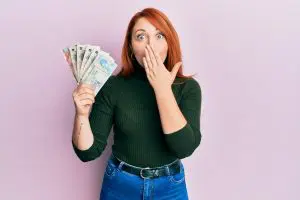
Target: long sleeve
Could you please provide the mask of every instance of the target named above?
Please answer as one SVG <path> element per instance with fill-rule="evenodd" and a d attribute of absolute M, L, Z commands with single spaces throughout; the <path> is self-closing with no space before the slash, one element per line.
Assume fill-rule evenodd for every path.
<path fill-rule="evenodd" d="M 72 145 L 75 152 L 81 161 L 85 162 L 93 160 L 100 156 L 104 150 L 107 144 L 107 140 L 113 124 L 114 114 L 114 107 L 116 99 L 115 95 L 116 93 L 114 90 L 113 84 L 114 80 L 114 76 L 110 76 L 106 83 L 105 83 L 97 94 L 89 116 L 89 120 L 91 128 L 94 138 L 94 142 L 90 148 L 86 150 L 80 150 L 76 147 L 72 140 Z"/>
<path fill-rule="evenodd" d="M 187 121 L 187 123 L 184 127 L 179 130 L 169 134 L 165 134 L 165 139 L 169 148 L 177 157 L 181 159 L 190 156 L 195 150 L 199 146 L 202 136 L 200 130 L 200 120 L 201 106 L 202 94 L 200 86 L 196 80 L 192 79 L 187 81 L 182 91 L 182 98 L 179 104 L 179 107 L 184 116 Z"/>

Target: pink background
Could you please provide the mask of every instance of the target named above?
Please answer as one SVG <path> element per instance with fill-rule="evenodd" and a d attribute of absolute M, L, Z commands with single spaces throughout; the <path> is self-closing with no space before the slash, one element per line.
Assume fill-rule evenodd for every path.
<path fill-rule="evenodd" d="M 220 0 L 200 1 L 163 1 L 156 3 L 149 1 L 36 1 L 1 1 L 0 6 L 1 99 L 0 190 L 0 200 L 98 200 L 105 164 L 111 149 L 111 141 L 104 154 L 94 162 L 83 163 L 76 157 L 71 145 L 74 111 L 72 93 L 76 85 L 61 52 L 62 48 L 75 42 L 88 43 L 100 46 L 114 57 L 119 65 L 121 49 L 128 23 L 135 12 L 149 6 L 157 7 L 170 18 L 180 36 L 185 66 L 184 73 L 189 74 L 196 73 L 203 92 L 201 127 L 203 138 L 200 146 L 192 156 L 183 160 L 186 170 L 186 179 L 190 200 L 300 200 L 300 158 L 299 154 L 300 128 L 300 97 L 299 92 L 300 78 L 300 0 L 275 1 L 267 0 L 224 1 Z"/>

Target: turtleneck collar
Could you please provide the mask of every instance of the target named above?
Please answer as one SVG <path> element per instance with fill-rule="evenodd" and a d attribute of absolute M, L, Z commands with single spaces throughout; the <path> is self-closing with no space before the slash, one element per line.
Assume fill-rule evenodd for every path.
<path fill-rule="evenodd" d="M 148 81 L 147 75 L 145 70 L 143 66 L 142 66 L 137 62 L 133 62 L 133 66 L 134 70 L 133 74 L 132 74 L 134 78 L 144 81 Z"/>

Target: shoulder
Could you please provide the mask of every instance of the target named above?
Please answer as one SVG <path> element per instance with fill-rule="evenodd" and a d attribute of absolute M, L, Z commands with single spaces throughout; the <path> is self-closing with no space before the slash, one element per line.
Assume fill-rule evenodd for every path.
<path fill-rule="evenodd" d="M 103 87 L 103 89 L 110 90 L 115 89 L 120 81 L 120 77 L 119 77 L 116 75 L 111 75 L 104 84 Z"/>
<path fill-rule="evenodd" d="M 201 97 L 202 94 L 201 87 L 198 81 L 194 78 L 189 78 L 187 79 L 186 79 L 182 85 L 182 95 L 185 96 L 193 95 L 193 96 L 195 95 Z"/>
<path fill-rule="evenodd" d="M 201 87 L 198 81 L 194 78 L 193 77 L 189 78 L 180 78 L 176 77 L 176 79 L 173 85 L 175 85 L 180 86 L 180 87 L 182 91 L 182 92 L 186 92 L 192 90 L 196 90 L 200 92 L 201 92 Z"/>
<path fill-rule="evenodd" d="M 111 75 L 105 82 L 100 89 L 97 95 L 96 94 L 96 98 L 106 97 L 108 98 L 115 99 L 115 96 L 119 93 L 115 90 L 119 87 L 117 87 L 118 83 L 118 77 L 114 76 L 116 75 Z"/>
<path fill-rule="evenodd" d="M 200 89 L 200 85 L 198 81 L 194 78 L 190 78 L 186 80 L 185 83 L 185 87 L 190 88 L 196 88 Z"/>

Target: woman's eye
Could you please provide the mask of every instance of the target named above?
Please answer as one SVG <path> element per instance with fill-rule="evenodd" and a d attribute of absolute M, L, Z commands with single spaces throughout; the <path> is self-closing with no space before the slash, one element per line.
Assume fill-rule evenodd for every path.
<path fill-rule="evenodd" d="M 143 34 L 139 34 L 138 36 L 137 34 L 137 38 L 140 40 L 143 39 L 144 35 Z"/>
<path fill-rule="evenodd" d="M 158 37 L 160 39 L 164 38 L 164 36 L 161 32 L 160 34 L 159 32 Z"/>

